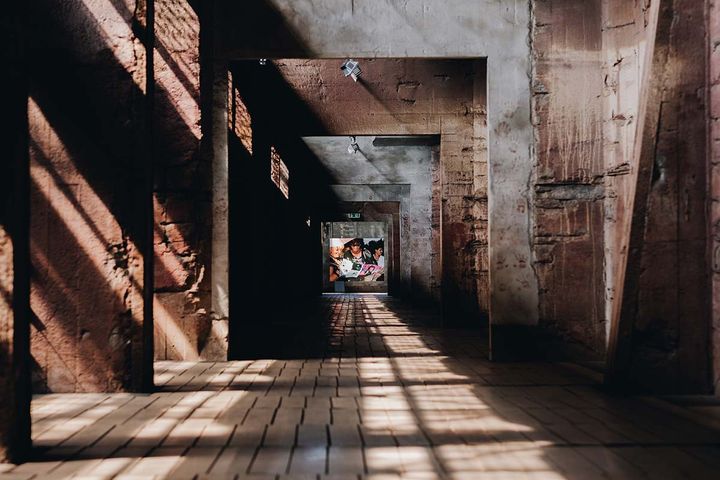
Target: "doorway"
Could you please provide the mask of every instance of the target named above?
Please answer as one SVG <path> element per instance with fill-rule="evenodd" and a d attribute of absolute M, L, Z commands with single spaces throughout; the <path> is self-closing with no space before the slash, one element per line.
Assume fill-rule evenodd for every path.
<path fill-rule="evenodd" d="M 323 268 L 323 291 L 327 293 L 388 293 L 388 282 L 393 270 L 393 250 L 390 232 L 391 227 L 387 222 L 369 221 L 322 222 Z M 350 213 L 349 215 L 360 217 L 360 213 Z"/>

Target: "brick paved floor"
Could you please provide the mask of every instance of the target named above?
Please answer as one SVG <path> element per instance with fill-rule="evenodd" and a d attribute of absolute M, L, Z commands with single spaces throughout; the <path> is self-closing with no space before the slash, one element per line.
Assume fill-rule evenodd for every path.
<path fill-rule="evenodd" d="M 155 371 L 159 391 L 151 395 L 117 394 L 59 394 L 36 396 L 32 408 L 36 460 L 19 466 L 0 465 L 0 478 L 195 478 L 398 479 L 515 479 L 720 478 L 720 434 L 635 398 L 610 397 L 600 392 L 587 378 L 562 365 L 534 363 L 494 364 L 486 361 L 486 345 L 478 331 L 444 331 L 431 327 L 432 316 L 385 297 L 363 296 L 327 296 L 319 313 L 327 318 L 330 336 L 323 352 L 309 358 L 221 362 L 157 362 Z"/>

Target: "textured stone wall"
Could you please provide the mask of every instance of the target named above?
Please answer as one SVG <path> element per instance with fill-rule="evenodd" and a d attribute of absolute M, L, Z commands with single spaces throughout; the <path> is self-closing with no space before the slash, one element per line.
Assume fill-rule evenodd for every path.
<path fill-rule="evenodd" d="M 211 194 L 212 170 L 200 152 L 201 127 L 200 104 L 200 23 L 198 14 L 187 0 L 155 0 L 155 15 L 153 148 L 155 165 L 155 226 L 154 239 L 155 261 L 155 291 L 154 318 L 155 358 L 172 360 L 225 359 L 226 338 L 216 338 L 212 329 L 210 279 L 212 211 Z"/>
<path fill-rule="evenodd" d="M 599 353 L 604 353 L 620 254 L 623 221 L 631 213 L 626 206 L 635 190 L 630 180 L 635 149 L 643 64 L 648 43 L 648 1 L 579 2 L 557 0 L 533 3 L 533 99 L 538 165 L 535 177 L 535 263 L 540 286 L 540 324 Z M 707 326 L 708 322 L 705 251 L 705 186 L 704 82 L 705 68 L 701 2 L 670 2 L 672 26 L 668 39 L 661 39 L 668 55 L 662 83 L 661 112 L 650 196 L 637 201 L 647 203 L 643 249 L 631 254 L 631 261 L 642 261 L 632 333 L 632 379 L 639 387 L 670 391 L 703 391 L 707 384 Z"/>
<path fill-rule="evenodd" d="M 137 32 L 144 28 L 144 2 L 129 0 L 112 3 L 91 0 L 56 3 L 42 0 L 33 0 L 29 5 L 28 54 L 39 61 L 31 63 L 28 109 L 30 140 L 32 297 L 32 355 L 34 364 L 33 391 L 74 392 L 139 390 L 147 380 L 143 331 L 144 314 L 144 256 L 149 251 L 148 238 L 149 197 L 145 154 L 146 110 L 146 54 Z"/>
<path fill-rule="evenodd" d="M 712 381 L 716 395 L 720 395 L 720 51 L 717 47 L 720 43 L 720 2 L 712 0 L 709 3 L 708 20 L 709 80 L 708 90 L 709 110 L 709 160 L 708 164 L 709 186 L 711 197 L 710 201 L 708 230 L 709 250 L 709 259 L 711 279 L 711 296 L 712 320 L 711 331 L 712 353 Z"/>
<path fill-rule="evenodd" d="M 710 295 L 706 257 L 707 146 L 706 139 L 706 45 L 703 2 L 686 0 L 672 2 L 672 18 L 668 40 L 660 45 L 667 45 L 667 55 L 663 72 L 659 125 L 656 135 L 655 158 L 648 202 L 639 287 L 638 307 L 633 338 L 635 353 L 635 370 L 632 375 L 640 383 L 656 390 L 693 393 L 707 391 L 709 376 L 708 352 L 709 310 L 708 299 Z"/>
<path fill-rule="evenodd" d="M 644 1 L 627 2 L 610 0 L 603 4 L 603 74 L 605 78 L 603 86 L 603 101 L 604 105 L 603 126 L 605 167 L 608 174 L 605 179 L 607 192 L 605 204 L 606 217 L 605 226 L 606 259 L 605 264 L 605 284 L 607 330 L 609 334 L 613 303 L 618 288 L 615 284 L 621 249 L 620 235 L 625 216 L 631 214 L 625 206 L 628 196 L 632 193 L 629 176 L 633 159 L 643 64 L 647 45 L 648 10 Z"/>
<path fill-rule="evenodd" d="M 706 255 L 706 117 L 705 85 L 706 81 L 705 7 L 700 1 L 661 2 L 661 21 L 670 27 L 661 30 L 655 44 L 655 57 L 662 60 L 662 76 L 651 80 L 659 84 L 659 122 L 652 144 L 642 148 L 654 148 L 652 171 L 648 195 L 637 199 L 645 209 L 642 248 L 630 253 L 630 262 L 641 262 L 636 286 L 625 284 L 626 291 L 635 297 L 632 318 L 623 319 L 632 322 L 631 356 L 628 376 L 636 387 L 659 391 L 680 392 L 706 392 L 709 384 L 708 337 L 710 313 Z M 606 56 L 606 155 L 608 171 L 628 171 L 637 140 L 636 123 L 641 73 L 649 65 L 643 65 L 647 46 L 647 9 L 643 2 L 610 2 L 606 6 L 606 21 L 604 37 Z M 625 206 L 634 187 L 628 183 L 629 176 L 617 175 L 609 178 L 606 228 L 609 250 L 607 265 L 616 265 L 623 216 L 631 214 Z M 615 273 L 608 270 L 608 293 L 613 297 L 618 286 L 611 283 Z"/>
<path fill-rule="evenodd" d="M 534 2 L 532 34 L 534 64 L 532 86 L 537 165 L 534 180 L 534 263 L 539 282 L 540 325 L 564 337 L 600 352 L 604 349 L 605 330 L 604 283 L 603 201 L 605 197 L 603 154 L 602 54 L 600 2 L 579 2 L 571 0 L 555 0 L 544 2 Z"/>

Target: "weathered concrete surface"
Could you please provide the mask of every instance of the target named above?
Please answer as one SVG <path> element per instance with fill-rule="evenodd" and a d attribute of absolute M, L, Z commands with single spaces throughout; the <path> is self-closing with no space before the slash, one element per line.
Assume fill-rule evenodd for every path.
<path fill-rule="evenodd" d="M 657 69 L 662 77 L 653 79 L 660 84 L 657 131 L 651 143 L 642 147 L 653 149 L 654 164 L 648 193 L 639 195 L 635 202 L 645 202 L 644 232 L 639 250 L 630 252 L 630 261 L 640 261 L 637 285 L 624 286 L 635 305 L 622 321 L 631 324 L 631 357 L 625 370 L 630 383 L 637 388 L 674 392 L 705 392 L 709 386 L 708 341 L 709 319 L 706 256 L 706 105 L 703 93 L 705 82 L 705 30 L 699 21 L 704 15 L 704 7 L 698 2 L 661 2 L 661 19 L 667 16 L 667 31 L 661 30 L 654 44 L 666 62 Z M 640 84 L 641 72 L 650 66 L 641 61 L 650 38 L 644 33 L 646 10 L 637 5 L 608 10 L 611 23 L 620 27 L 606 29 L 605 38 L 609 52 L 616 52 L 615 60 L 608 61 L 610 98 L 632 111 L 638 111 L 633 99 L 639 98 L 638 88 L 650 88 Z M 638 167 L 636 142 L 640 137 L 632 125 L 633 137 L 607 136 L 616 141 L 610 146 L 608 159 L 614 159 L 615 166 L 627 163 L 632 175 L 615 177 L 608 184 L 608 191 L 613 199 L 606 228 L 612 266 L 617 267 L 623 256 L 623 232 L 627 227 L 635 189 L 648 192 L 647 185 L 634 185 Z M 611 134 L 620 134 L 631 114 L 616 114 L 608 120 L 622 116 L 623 121 L 610 130 Z M 608 287 L 614 294 L 620 287 L 611 282 L 623 277 L 612 271 L 608 276 Z M 636 67 L 623 72 L 625 62 Z M 611 303 L 622 300 L 613 295 Z"/>
<path fill-rule="evenodd" d="M 441 272 L 433 271 L 431 227 L 433 150 L 438 147 L 413 145 L 413 140 L 418 141 L 418 137 L 407 137 L 407 146 L 387 146 L 374 144 L 376 137 L 355 137 L 360 150 L 353 154 L 348 153 L 349 137 L 304 137 L 303 140 L 334 180 L 333 189 L 340 201 L 363 202 L 391 201 L 400 203 L 400 290 L 418 299 L 430 300 L 433 283 L 440 277 Z"/>
<path fill-rule="evenodd" d="M 604 109 L 603 126 L 605 168 L 609 174 L 606 178 L 606 219 L 605 232 L 606 254 L 606 330 L 609 335 L 613 303 L 620 300 L 616 296 L 617 265 L 620 261 L 619 225 L 623 224 L 626 213 L 623 203 L 630 193 L 629 176 L 634 148 L 640 93 L 640 82 L 647 41 L 646 14 L 639 2 L 626 2 L 610 0 L 603 6 L 603 35 L 604 73 L 607 79 L 603 86 Z"/>
<path fill-rule="evenodd" d="M 388 1 L 321 2 L 277 0 L 257 3 L 220 2 L 221 55 L 229 59 L 268 57 L 272 58 L 415 57 L 450 57 L 473 58 L 488 57 L 488 107 L 490 202 L 488 210 L 490 229 L 489 273 L 492 290 L 490 305 L 493 324 L 536 324 L 538 315 L 538 289 L 532 261 L 530 216 L 533 136 L 530 120 L 529 57 L 528 37 L 529 7 L 527 2 L 506 0 L 476 2 L 414 0 L 400 4 Z M 466 135 L 458 131 L 451 119 L 442 122 L 443 130 L 449 127 L 457 137 L 442 139 L 441 165 L 450 161 L 442 184 L 455 182 L 451 175 L 475 177 L 472 151 L 463 148 L 473 147 L 473 131 Z M 443 242 L 443 262 L 468 264 L 468 255 L 481 259 L 482 253 L 466 242 Z M 472 181 L 461 180 L 466 186 L 469 206 L 455 198 L 451 202 L 459 204 L 445 212 L 446 218 L 459 218 L 456 213 L 475 208 L 473 198 L 483 198 Z M 483 281 L 472 278 L 463 281 L 452 267 L 447 272 L 452 280 L 444 286 L 460 285 L 462 293 L 469 283 L 474 288 Z M 389 131 L 356 131 L 350 133 L 438 133 L 437 129 L 430 132 Z M 457 225 L 459 237 L 472 238 L 464 226 Z M 336 70 L 331 78 L 340 76 Z M 390 124 L 397 128 L 397 120 Z"/>
<path fill-rule="evenodd" d="M 0 462 L 11 461 L 22 461 L 30 451 L 30 431 L 29 310 L 28 207 L 27 175 L 28 171 L 27 140 L 27 77 L 24 64 L 25 54 L 22 37 L 25 15 L 23 4 L 7 5 L 0 20 L 0 57 L 4 70 L 0 83 L 0 102 L 3 106 L 2 118 L 4 127 L 0 131 L 0 144 L 4 145 L 0 162 Z"/>
<path fill-rule="evenodd" d="M 210 164 L 213 177 L 212 190 L 212 266 L 211 270 L 212 306 L 211 318 L 213 323 L 212 329 L 217 345 L 227 343 L 227 333 L 230 313 L 230 297 L 229 274 L 230 263 L 229 210 L 230 206 L 229 193 L 228 115 L 228 95 L 229 89 L 227 65 L 223 62 L 214 62 L 212 66 L 212 107 L 211 114 L 212 130 L 204 132 L 205 140 L 211 142 Z"/>
<path fill-rule="evenodd" d="M 608 175 L 606 179 L 607 188 L 605 237 L 606 249 L 606 271 L 607 365 L 612 372 L 607 379 L 608 384 L 619 383 L 613 379 L 614 372 L 625 372 L 624 368 L 619 366 L 620 352 L 630 350 L 631 320 L 621 322 L 624 300 L 623 296 L 627 266 L 640 256 L 629 256 L 627 247 L 632 229 L 633 210 L 638 182 L 639 158 L 636 153 L 641 152 L 642 142 L 636 141 L 643 132 L 637 126 L 645 120 L 643 107 L 647 111 L 650 75 L 645 72 L 652 63 L 653 47 L 659 18 L 659 2 L 655 1 L 648 4 L 646 11 L 636 2 L 632 4 L 617 2 L 603 6 L 603 41 L 605 64 L 603 69 L 607 79 L 604 85 L 605 106 L 604 125 L 604 136 L 607 143 L 605 155 Z M 635 264 L 630 264 L 631 277 L 635 275 Z M 628 289 L 628 298 L 634 294 Z M 635 232 L 640 228 L 636 222 Z"/>
<path fill-rule="evenodd" d="M 712 323 L 711 327 L 712 363 L 712 381 L 714 389 L 716 395 L 720 395 L 720 51 L 717 47 L 720 42 L 720 2 L 712 0 L 709 3 L 708 18 L 709 82 L 708 88 L 709 118 L 708 146 L 709 144 L 708 178 L 710 197 L 709 201 L 708 222 L 709 272 L 711 276 L 711 306 Z"/>
<path fill-rule="evenodd" d="M 12 458 L 12 451 L 17 440 L 13 431 L 19 418 L 25 415 L 29 418 L 29 405 L 16 412 L 17 405 L 16 396 L 17 392 L 15 370 L 19 358 L 14 346 L 15 329 L 16 323 L 14 304 L 15 295 L 14 286 L 15 281 L 13 240 L 9 232 L 7 207 L 11 200 L 7 198 L 2 198 L 2 215 L 0 227 L 0 363 L 0 403 L 2 410 L 0 417 L 0 461 L 7 461 Z M 13 193 L 8 181 L 3 181 L 3 197 Z M 2 169 L 5 174 L 11 173 L 7 167 Z M 10 174 L 6 178 L 13 178 Z"/>
<path fill-rule="evenodd" d="M 144 26 L 144 4 L 129 0 L 115 3 L 114 8 L 101 1 L 50 2 L 38 0 L 29 3 L 28 54 L 44 61 L 31 63 L 28 116 L 30 133 L 32 301 L 33 320 L 32 341 L 35 391 L 75 392 L 139 390 L 149 370 L 143 367 L 153 359 L 144 358 L 144 255 L 151 253 L 148 238 L 150 192 L 146 188 L 143 150 L 146 121 L 144 95 L 146 84 L 145 49 L 132 29 Z"/>
<path fill-rule="evenodd" d="M 155 0 L 155 15 L 153 145 L 155 164 L 155 309 L 154 316 L 155 358 L 173 360 L 212 359 L 219 360 L 226 359 L 226 335 L 209 334 L 227 328 L 227 297 L 222 302 L 219 315 L 213 305 L 213 278 L 224 273 L 222 268 L 212 269 L 214 226 L 223 227 L 222 218 L 213 223 L 213 202 L 212 186 L 214 169 L 209 167 L 209 158 L 200 149 L 201 129 L 200 54 L 200 17 L 187 0 Z M 225 268 L 224 280 L 227 284 L 227 255 L 218 259 Z M 227 183 L 227 169 L 217 175 Z"/>
<path fill-rule="evenodd" d="M 704 6 L 701 2 L 673 1 L 672 23 L 669 35 L 667 64 L 663 71 L 659 124 L 656 135 L 655 162 L 647 209 L 647 218 L 642 255 L 642 273 L 640 277 L 638 307 L 635 329 L 637 366 L 633 376 L 655 389 L 689 393 L 707 391 L 709 375 L 708 355 L 709 291 L 706 258 L 706 177 L 706 104 L 703 92 L 706 79 L 705 27 L 700 21 L 704 16 Z"/>
<path fill-rule="evenodd" d="M 536 136 L 537 164 L 534 181 L 535 186 L 534 263 L 538 277 L 540 297 L 540 325 L 598 352 L 603 351 L 605 338 L 603 222 L 604 180 L 602 124 L 602 98 L 601 15 L 600 2 L 580 2 L 568 0 L 554 0 L 549 2 L 535 2 L 533 13 L 533 116 Z"/>

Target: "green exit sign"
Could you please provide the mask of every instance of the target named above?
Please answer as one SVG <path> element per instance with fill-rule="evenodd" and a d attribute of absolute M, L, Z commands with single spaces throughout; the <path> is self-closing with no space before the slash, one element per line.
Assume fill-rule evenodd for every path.
<path fill-rule="evenodd" d="M 347 218 L 350 219 L 359 219 L 361 218 L 361 214 L 359 213 L 347 213 Z"/>

